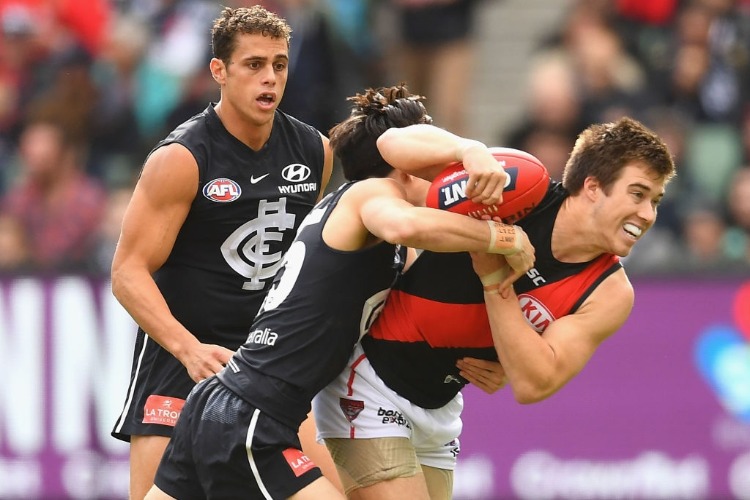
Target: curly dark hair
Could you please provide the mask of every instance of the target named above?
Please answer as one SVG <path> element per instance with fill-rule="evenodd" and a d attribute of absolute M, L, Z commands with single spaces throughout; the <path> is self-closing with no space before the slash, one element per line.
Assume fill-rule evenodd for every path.
<path fill-rule="evenodd" d="M 273 38 L 285 40 L 288 48 L 290 42 L 292 29 L 284 19 L 258 5 L 249 7 L 231 8 L 226 6 L 222 11 L 220 17 L 215 20 L 211 31 L 213 56 L 228 64 L 237 44 L 237 34 L 259 34 Z"/>
<path fill-rule="evenodd" d="M 592 176 L 600 182 L 604 191 L 609 193 L 609 188 L 617 181 L 623 168 L 631 163 L 640 163 L 645 165 L 654 173 L 667 182 L 675 175 L 676 171 L 672 156 L 663 140 L 637 120 L 628 117 L 624 117 L 615 122 L 591 125 L 579 135 L 564 170 L 562 178 L 563 185 L 570 194 L 577 194 L 582 188 L 586 178 Z"/>
<path fill-rule="evenodd" d="M 392 87 L 369 88 L 363 93 L 347 98 L 354 103 L 350 116 L 330 130 L 329 136 L 332 149 L 341 162 L 345 179 L 350 180 L 360 180 L 370 177 L 386 177 L 393 169 L 382 157 L 376 145 L 377 140 L 388 128 L 432 123 L 432 119 L 428 114 L 422 102 L 423 96 L 411 95 L 404 83 Z"/>

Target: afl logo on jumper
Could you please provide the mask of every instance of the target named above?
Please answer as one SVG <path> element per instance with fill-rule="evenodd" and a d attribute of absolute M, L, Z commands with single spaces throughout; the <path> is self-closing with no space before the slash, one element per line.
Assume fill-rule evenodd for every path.
<path fill-rule="evenodd" d="M 310 168 L 305 165 L 296 163 L 297 164 L 291 164 L 285 167 L 282 171 L 282 177 L 287 181 L 296 183 L 301 182 L 305 180 L 310 176 L 311 172 Z"/>
<path fill-rule="evenodd" d="M 227 178 L 217 178 L 207 183 L 203 189 L 203 195 L 211 201 L 221 203 L 227 203 L 237 200 L 241 194 L 241 187 L 234 181 Z"/>

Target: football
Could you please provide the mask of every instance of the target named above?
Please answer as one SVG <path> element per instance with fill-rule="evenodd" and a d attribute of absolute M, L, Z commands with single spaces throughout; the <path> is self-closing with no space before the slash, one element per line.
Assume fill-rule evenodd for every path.
<path fill-rule="evenodd" d="M 510 148 L 495 147 L 489 149 L 507 173 L 508 177 L 503 192 L 503 199 L 500 204 L 488 205 L 473 202 L 465 196 L 465 189 L 469 176 L 461 162 L 452 163 L 441 172 L 432 182 L 427 195 L 426 206 L 478 218 L 483 216 L 498 217 L 506 224 L 513 224 L 522 218 L 541 202 L 548 189 L 550 178 L 546 167 L 535 157 L 527 152 Z"/>

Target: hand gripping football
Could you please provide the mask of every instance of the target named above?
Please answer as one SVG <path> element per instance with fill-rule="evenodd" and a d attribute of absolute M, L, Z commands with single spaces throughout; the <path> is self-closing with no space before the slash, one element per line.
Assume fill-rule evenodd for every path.
<path fill-rule="evenodd" d="M 449 211 L 477 218 L 487 215 L 491 217 L 500 217 L 505 224 L 513 224 L 527 214 L 542 201 L 547 191 L 550 178 L 546 167 L 534 156 L 523 151 L 510 148 L 494 147 L 489 149 L 508 175 L 503 192 L 503 199 L 500 204 L 488 205 L 473 202 L 465 196 L 465 189 L 469 176 L 461 162 L 452 163 L 441 172 L 432 182 L 427 195 L 426 206 Z"/>

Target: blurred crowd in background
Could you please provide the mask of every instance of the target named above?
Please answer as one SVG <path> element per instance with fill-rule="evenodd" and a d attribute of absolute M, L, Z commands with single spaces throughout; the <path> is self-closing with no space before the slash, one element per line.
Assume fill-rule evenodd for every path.
<path fill-rule="evenodd" d="M 222 5 L 235 7 L 255 2 L 229 0 L 0 0 L 0 273 L 108 273 L 122 216 L 142 163 L 151 148 L 174 127 L 218 99 L 218 89 L 209 72 L 211 24 Z M 491 144 L 520 148 L 538 156 L 558 180 L 578 133 L 590 124 L 629 115 L 649 125 L 667 141 L 678 163 L 678 174 L 660 208 L 657 224 L 625 262 L 632 273 L 750 272 L 750 0 L 571 0 L 562 21 L 536 49 L 528 67 L 527 110 Z M 471 73 L 481 63 L 473 52 L 477 18 L 484 4 L 506 0 L 270 0 L 258 2 L 287 18 L 293 29 L 289 82 L 280 108 L 325 132 L 348 113 L 347 97 L 370 86 L 407 82 L 411 90 L 424 96 L 437 125 L 464 135 Z"/>

